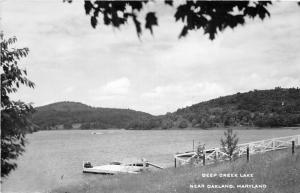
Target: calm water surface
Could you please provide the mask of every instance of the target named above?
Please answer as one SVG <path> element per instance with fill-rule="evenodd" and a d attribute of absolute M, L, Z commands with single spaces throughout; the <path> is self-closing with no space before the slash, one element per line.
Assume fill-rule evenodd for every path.
<path fill-rule="evenodd" d="M 178 130 L 160 131 L 156 130 L 144 131 L 110 130 L 103 130 L 91 131 L 74 130 L 70 131 L 42 131 L 31 134 L 27 136 L 29 143 L 26 148 L 26 152 L 18 159 L 18 167 L 2 184 L 2 193 L 15 192 L 46 192 L 56 187 L 70 183 L 75 183 L 90 178 L 92 174 L 82 174 L 82 162 L 87 160 L 95 164 L 103 164 L 113 161 L 121 161 L 125 158 L 139 158 L 144 157 L 148 160 L 157 164 L 165 167 L 173 165 L 173 154 L 177 152 L 182 152 L 192 150 L 193 145 L 193 141 L 198 142 L 205 143 L 207 147 L 219 147 L 219 141 L 222 136 L 224 131 L 220 130 Z M 275 130 L 241 130 L 237 131 L 241 143 L 270 138 L 300 134 L 300 130 L 294 130 L 279 129 Z M 91 134 L 96 131 L 99 134 Z"/>

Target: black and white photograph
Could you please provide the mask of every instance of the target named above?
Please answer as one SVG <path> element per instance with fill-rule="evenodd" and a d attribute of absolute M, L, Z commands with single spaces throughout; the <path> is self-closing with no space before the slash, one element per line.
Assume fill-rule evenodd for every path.
<path fill-rule="evenodd" d="M 300 1 L 223 1 L 167 0 L 113 1 L 97 0 L 0 0 L 1 96 L 1 172 L 0 193 L 300 193 Z"/>

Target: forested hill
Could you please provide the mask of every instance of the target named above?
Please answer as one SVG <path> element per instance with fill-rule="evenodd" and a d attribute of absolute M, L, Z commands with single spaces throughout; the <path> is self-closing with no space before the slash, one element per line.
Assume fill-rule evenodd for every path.
<path fill-rule="evenodd" d="M 126 109 L 100 108 L 91 107 L 81 103 L 69 102 L 60 102 L 36 108 L 36 112 L 33 116 L 33 121 L 42 129 L 100 129 L 115 128 L 138 129 L 166 129 L 179 128 L 183 129 L 189 127 L 207 129 L 214 127 L 234 126 L 263 127 L 300 126 L 300 88 L 294 88 L 285 89 L 281 88 L 276 88 L 271 90 L 256 90 L 244 93 L 238 93 L 233 95 L 221 97 L 208 101 L 199 103 L 185 108 L 179 109 L 175 112 L 159 116 L 155 116 L 142 112 Z"/>
<path fill-rule="evenodd" d="M 64 129 L 96 129 L 119 128 L 125 128 L 128 124 L 136 119 L 142 120 L 145 119 L 149 119 L 152 115 L 142 112 L 126 109 L 102 108 L 98 108 L 89 106 L 81 103 L 75 102 L 60 102 L 38 107 L 36 109 L 36 111 L 33 115 L 33 122 L 39 126 L 41 130 Z"/>
<path fill-rule="evenodd" d="M 300 89 L 298 88 L 283 89 L 279 87 L 271 90 L 256 90 L 244 93 L 239 93 L 232 95 L 218 98 L 208 101 L 199 103 L 185 108 L 179 109 L 173 113 L 168 113 L 162 116 L 151 118 L 146 121 L 142 120 L 134 120 L 127 128 L 136 129 L 142 128 L 146 129 L 159 128 L 165 129 L 174 128 L 184 128 L 188 127 L 201 128 L 206 128 L 230 126 L 267 127 L 294 126 L 300 125 Z"/>

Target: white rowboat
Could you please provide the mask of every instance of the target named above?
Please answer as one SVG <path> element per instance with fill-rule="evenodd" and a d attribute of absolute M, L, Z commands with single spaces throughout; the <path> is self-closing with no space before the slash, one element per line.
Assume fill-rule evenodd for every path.
<path fill-rule="evenodd" d="M 142 161 L 140 162 L 125 163 L 117 162 L 113 162 L 106 165 L 98 166 L 94 166 L 89 162 L 84 162 L 83 165 L 83 173 L 87 173 L 104 174 L 112 174 L 110 175 L 122 173 L 132 174 L 136 174 L 141 172 L 145 170 L 149 167 L 150 164 L 144 160 L 142 158 Z"/>

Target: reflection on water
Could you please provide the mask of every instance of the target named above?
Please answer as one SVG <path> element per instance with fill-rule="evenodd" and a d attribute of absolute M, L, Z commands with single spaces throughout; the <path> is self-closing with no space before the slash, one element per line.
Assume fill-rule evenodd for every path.
<path fill-rule="evenodd" d="M 91 161 L 94 165 L 103 164 L 113 161 L 121 161 L 127 158 L 145 158 L 150 161 L 165 167 L 173 165 L 173 154 L 177 152 L 182 152 L 192 150 L 193 146 L 193 139 L 196 145 L 198 142 L 205 143 L 207 147 L 219 146 L 219 141 L 224 131 L 220 130 L 177 130 L 163 131 L 159 130 L 139 131 L 115 130 L 101 130 L 91 131 L 74 130 L 70 131 L 42 131 L 28 135 L 28 139 L 29 143 L 24 154 L 18 161 L 18 169 L 12 172 L 2 185 L 2 192 L 43 192 L 64 184 L 84 180 L 92 176 L 81 173 L 82 161 Z M 300 130 L 289 130 L 280 129 L 276 130 L 241 130 L 237 131 L 241 143 L 257 140 L 300 134 Z"/>

